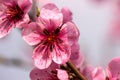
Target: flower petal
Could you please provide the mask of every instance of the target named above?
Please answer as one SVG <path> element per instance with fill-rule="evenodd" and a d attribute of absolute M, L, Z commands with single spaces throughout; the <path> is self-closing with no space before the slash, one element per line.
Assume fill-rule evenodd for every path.
<path fill-rule="evenodd" d="M 57 69 L 57 76 L 59 79 L 60 80 L 68 80 L 68 75 L 66 71 L 64 70 Z"/>
<path fill-rule="evenodd" d="M 76 67 L 80 67 L 84 61 L 84 58 L 80 51 L 80 47 L 77 41 L 76 43 L 74 43 L 71 47 L 71 54 L 70 59 L 72 62 Z"/>
<path fill-rule="evenodd" d="M 62 24 L 63 18 L 63 16 L 61 12 L 56 6 L 57 5 L 55 5 L 51 3 L 45 5 L 41 8 L 40 15 L 40 19 L 42 23 L 47 27 L 45 28 L 49 30 L 50 29 L 54 29 Z"/>
<path fill-rule="evenodd" d="M 29 23 L 30 19 L 28 15 L 29 14 L 26 14 L 23 19 L 15 24 L 17 28 L 23 28 L 23 26 L 22 25 L 26 23 Z"/>
<path fill-rule="evenodd" d="M 120 79 L 120 57 L 116 58 L 115 58 L 110 61 L 107 68 L 108 77 L 113 78 L 115 78 Z"/>
<path fill-rule="evenodd" d="M 18 1 L 18 4 L 20 8 L 25 12 L 23 13 L 27 13 L 29 10 L 30 12 L 30 10 L 32 6 L 32 0 L 15 0 Z"/>
<path fill-rule="evenodd" d="M 105 80 L 105 74 L 101 67 L 99 67 L 95 69 L 94 70 L 92 73 L 92 77 L 93 79 L 91 80 Z"/>
<path fill-rule="evenodd" d="M 92 66 L 88 65 L 84 67 L 82 73 L 87 79 L 88 80 L 93 80 L 92 77 L 92 72 L 94 69 Z"/>
<path fill-rule="evenodd" d="M 67 7 L 63 7 L 61 10 L 61 11 L 63 15 L 63 23 L 65 23 L 69 21 L 72 21 L 72 13 Z"/>
<path fill-rule="evenodd" d="M 11 32 L 13 24 L 12 26 L 12 22 L 11 24 L 10 22 L 6 20 L 7 21 L 3 21 L 3 18 L 1 16 L 0 21 L 0 38 L 3 38 L 4 37 Z"/>
<path fill-rule="evenodd" d="M 78 43 L 79 42 L 75 42 L 71 47 L 71 58 L 70 59 L 72 60 L 80 58 L 79 57 L 80 47 Z"/>
<path fill-rule="evenodd" d="M 51 56 L 50 50 L 47 48 L 49 47 L 41 44 L 35 48 L 33 52 L 33 56 L 34 64 L 37 68 L 42 69 L 48 68 L 50 65 L 52 61 Z"/>
<path fill-rule="evenodd" d="M 4 29 L 0 27 L 0 38 L 3 38 L 4 37 L 11 32 L 12 28 L 13 27 L 9 27 Z"/>
<path fill-rule="evenodd" d="M 40 43 L 40 42 L 43 38 L 44 37 L 40 34 L 42 34 L 42 30 L 41 29 L 37 24 L 38 23 L 32 22 L 28 24 L 23 24 L 22 27 L 23 25 L 22 36 L 23 34 L 23 39 L 30 45 L 35 45 L 39 43 Z"/>
<path fill-rule="evenodd" d="M 71 52 L 71 48 L 67 45 L 63 43 L 64 44 L 60 43 L 62 44 L 55 44 L 54 47 L 52 54 L 52 58 L 55 63 L 59 64 L 63 64 L 67 62 L 69 60 Z"/>
<path fill-rule="evenodd" d="M 62 26 L 61 30 L 60 35 L 67 34 L 68 38 L 69 45 L 71 45 L 75 42 L 77 42 L 80 34 L 79 31 L 74 23 L 70 22 L 68 22 Z"/>
<path fill-rule="evenodd" d="M 30 72 L 30 76 L 31 80 L 58 80 L 57 77 L 53 76 L 55 75 L 50 74 L 50 71 L 49 73 L 48 69 L 41 70 L 36 68 L 35 68 Z"/>
<path fill-rule="evenodd" d="M 47 69 L 43 69 L 41 70 L 37 68 L 35 68 L 30 72 L 30 76 L 31 80 L 39 80 L 37 79 L 42 80 L 58 80 L 57 75 L 56 69 L 60 68 L 58 67 L 60 66 L 54 63 L 52 63 Z M 52 72 L 56 72 L 56 74 L 54 73 Z"/>

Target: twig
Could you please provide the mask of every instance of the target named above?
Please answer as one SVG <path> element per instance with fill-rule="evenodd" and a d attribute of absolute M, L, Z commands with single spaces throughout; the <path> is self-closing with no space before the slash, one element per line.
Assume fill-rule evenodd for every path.
<path fill-rule="evenodd" d="M 66 64 L 71 68 L 78 77 L 80 80 L 88 80 L 79 72 L 81 71 L 77 71 L 79 70 L 70 62 L 72 61 L 68 61 Z"/>

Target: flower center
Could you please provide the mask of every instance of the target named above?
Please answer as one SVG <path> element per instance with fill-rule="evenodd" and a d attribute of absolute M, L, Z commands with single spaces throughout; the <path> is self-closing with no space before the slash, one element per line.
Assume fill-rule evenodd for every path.
<path fill-rule="evenodd" d="M 10 20 L 14 20 L 17 21 L 21 19 L 22 19 L 22 17 L 24 13 L 17 4 L 16 6 L 9 6 L 6 12 L 8 16 L 6 17 L 9 18 Z"/>
<path fill-rule="evenodd" d="M 44 29 L 43 33 L 44 33 L 46 37 L 45 41 L 48 43 L 57 42 L 58 38 L 59 37 L 57 37 L 59 32 L 58 29 L 57 27 L 57 29 L 51 32 L 50 32 L 46 29 Z"/>
<path fill-rule="evenodd" d="M 49 35 L 47 39 L 49 42 L 54 41 L 56 36 L 52 35 L 50 37 Z"/>
<path fill-rule="evenodd" d="M 60 29 L 60 27 L 58 27 L 58 28 L 50 32 L 46 29 L 43 30 L 44 36 L 45 37 L 42 42 L 42 44 L 48 46 L 51 52 L 52 52 L 54 47 L 54 43 L 58 43 L 58 44 L 63 42 L 58 35 L 59 35 Z"/>

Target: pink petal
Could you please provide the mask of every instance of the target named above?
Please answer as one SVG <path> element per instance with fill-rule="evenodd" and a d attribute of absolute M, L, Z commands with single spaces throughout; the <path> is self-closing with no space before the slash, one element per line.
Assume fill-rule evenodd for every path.
<path fill-rule="evenodd" d="M 82 64 L 84 60 L 83 56 L 80 51 L 80 47 L 78 43 L 77 42 L 75 43 L 71 46 L 71 54 L 70 59 L 72 62 L 76 67 L 80 67 Z"/>
<path fill-rule="evenodd" d="M 56 6 L 57 5 L 55 5 L 51 3 L 45 5 L 41 8 L 40 15 L 40 19 L 42 23 L 46 26 L 46 29 L 50 30 L 48 29 L 54 29 L 52 28 L 57 29 L 55 28 L 61 25 L 63 20 L 63 16 L 61 12 Z"/>
<path fill-rule="evenodd" d="M 30 72 L 30 76 L 31 80 L 58 80 L 57 77 L 53 76 L 55 75 L 50 74 L 50 73 L 47 69 L 43 70 L 40 70 L 36 68 L 35 68 Z"/>
<path fill-rule="evenodd" d="M 12 28 L 12 27 L 5 28 L 3 29 L 0 25 L 0 38 L 3 38 L 4 37 L 11 32 Z"/>
<path fill-rule="evenodd" d="M 60 43 L 62 44 L 55 44 L 54 47 L 52 54 L 52 58 L 54 62 L 58 64 L 62 64 L 66 63 L 69 59 L 70 58 L 71 50 L 70 52 L 71 49 L 68 45 L 63 43 L 64 44 Z"/>
<path fill-rule="evenodd" d="M 77 42 L 80 34 L 79 31 L 74 23 L 70 22 L 68 22 L 62 26 L 61 30 L 60 35 L 66 34 L 68 36 L 68 40 L 70 46 L 71 45 L 75 42 Z"/>
<path fill-rule="evenodd" d="M 33 52 L 33 56 L 34 64 L 37 68 L 42 69 L 48 68 L 50 65 L 52 61 L 50 50 L 47 48 L 49 47 L 41 44 L 35 48 Z"/>
<path fill-rule="evenodd" d="M 56 68 L 57 70 L 59 67 L 57 64 L 53 63 L 46 69 L 42 69 L 42 70 L 35 68 L 30 72 L 30 76 L 31 80 L 38 80 L 36 79 L 43 80 L 58 80 L 57 76 L 57 72 L 56 74 L 52 73 L 52 71 L 56 72 Z"/>
<path fill-rule="evenodd" d="M 113 78 L 115 78 L 120 79 L 120 58 L 118 57 L 119 58 L 115 58 L 110 61 L 107 68 L 108 77 Z"/>
<path fill-rule="evenodd" d="M 60 80 L 69 80 L 68 77 L 68 75 L 66 71 L 64 70 L 57 69 L 57 76 L 59 79 Z"/>
<path fill-rule="evenodd" d="M 82 72 L 82 73 L 87 79 L 88 80 L 93 80 L 92 77 L 92 71 L 95 69 L 91 66 L 87 66 L 89 65 L 85 66 Z"/>
<path fill-rule="evenodd" d="M 16 0 L 0 0 L 0 3 L 8 2 L 12 1 L 11 2 Z"/>
<path fill-rule="evenodd" d="M 50 66 L 47 68 L 49 71 L 58 69 L 58 68 L 61 66 L 55 63 L 53 61 Z"/>
<path fill-rule="evenodd" d="M 11 32 L 13 24 L 6 20 L 6 21 L 1 20 L 4 18 L 2 16 L 0 19 L 0 38 L 3 38 L 4 37 Z"/>
<path fill-rule="evenodd" d="M 32 6 L 32 0 L 15 0 L 17 1 L 19 6 L 24 12 L 24 13 L 28 13 L 28 10 L 29 12 Z"/>
<path fill-rule="evenodd" d="M 72 12 L 67 8 L 65 7 L 61 9 L 61 11 L 63 15 L 63 23 L 65 23 L 69 21 L 72 21 Z"/>
<path fill-rule="evenodd" d="M 71 60 L 78 59 L 79 58 L 80 46 L 78 43 L 79 42 L 75 42 L 71 47 L 71 59 L 70 57 Z"/>
<path fill-rule="evenodd" d="M 17 28 L 23 28 L 25 26 L 22 24 L 29 23 L 30 19 L 27 13 L 22 20 L 15 24 Z"/>
<path fill-rule="evenodd" d="M 49 72 L 48 74 L 47 71 L 43 70 L 40 70 L 36 68 L 35 68 L 30 72 L 30 76 L 31 80 L 46 80 L 50 78 Z"/>
<path fill-rule="evenodd" d="M 41 36 L 42 31 L 40 27 L 34 22 L 30 22 L 32 23 L 26 24 L 21 25 L 24 27 L 22 31 L 23 39 L 30 45 L 35 45 L 39 43 L 40 43 L 40 42 L 43 38 L 42 34 Z"/>
<path fill-rule="evenodd" d="M 2 0 L 2 4 L 3 4 L 8 7 L 12 7 L 18 5 L 18 0 Z"/>
<path fill-rule="evenodd" d="M 94 70 L 92 73 L 92 77 L 93 79 L 91 80 L 105 80 L 105 74 L 101 67 L 99 67 L 95 69 Z"/>

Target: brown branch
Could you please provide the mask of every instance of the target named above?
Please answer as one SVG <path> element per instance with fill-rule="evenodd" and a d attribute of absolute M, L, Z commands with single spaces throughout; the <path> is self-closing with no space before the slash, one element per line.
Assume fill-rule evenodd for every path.
<path fill-rule="evenodd" d="M 81 71 L 77 71 L 79 70 L 73 65 L 71 61 L 68 61 L 66 64 L 70 67 L 80 80 L 88 80 L 79 72 Z"/>

